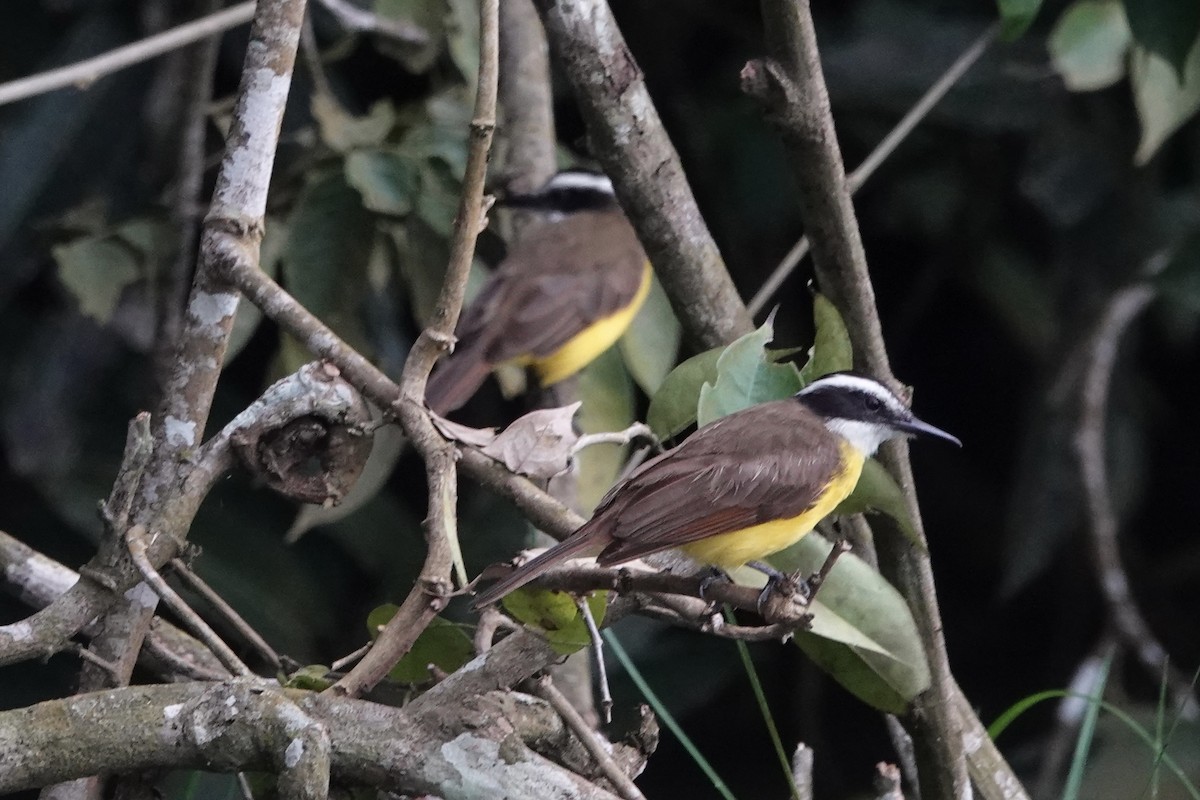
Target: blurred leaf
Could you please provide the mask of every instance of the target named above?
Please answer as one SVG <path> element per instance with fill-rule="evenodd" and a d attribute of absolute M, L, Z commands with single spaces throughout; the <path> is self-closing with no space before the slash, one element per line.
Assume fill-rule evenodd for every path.
<path fill-rule="evenodd" d="M 702 427 L 721 417 L 764 401 L 782 398 L 796 393 L 802 386 L 799 370 L 791 363 L 781 364 L 775 363 L 766 347 L 773 337 L 773 320 L 769 319 L 755 331 L 741 337 L 726 348 L 717 361 L 717 377 L 715 382 L 707 382 L 701 387 L 697 409 L 697 424 Z"/>
<path fill-rule="evenodd" d="M 877 460 L 869 457 L 864 464 L 862 474 L 853 492 L 834 510 L 833 515 L 850 515 L 873 511 L 885 514 L 893 519 L 906 538 L 920 549 L 925 549 L 916 532 L 906 504 L 903 492 L 891 475 Z"/>
<path fill-rule="evenodd" d="M 853 366 L 853 353 L 849 335 L 841 315 L 836 306 L 821 293 L 813 293 L 815 334 L 813 347 L 809 349 L 809 359 L 800 370 L 801 386 L 807 385 L 817 378 L 830 373 L 850 370 Z"/>
<path fill-rule="evenodd" d="M 1182 82 L 1189 53 L 1196 47 L 1197 38 L 1200 34 L 1200 4 L 1194 0 L 1123 0 L 1125 12 L 1133 36 L 1141 47 L 1165 60 L 1174 70 L 1178 79 Z"/>
<path fill-rule="evenodd" d="M 400 216 L 406 214 L 412 209 L 413 198 L 418 192 L 418 177 L 412 164 L 390 150 L 356 150 L 347 156 L 344 163 L 346 181 L 361 194 L 363 206 L 378 213 Z"/>
<path fill-rule="evenodd" d="M 363 207 L 359 194 L 347 184 L 341 173 L 327 173 L 310 182 L 304 189 L 288 220 L 288 239 L 283 258 L 283 277 L 287 289 L 300 303 L 317 316 L 350 344 L 369 355 L 361 314 L 362 299 L 368 290 L 367 265 L 374 239 L 373 217 Z"/>
<path fill-rule="evenodd" d="M 1120 0 L 1077 0 L 1058 19 L 1047 42 L 1052 62 L 1068 89 L 1079 92 L 1102 89 L 1119 81 L 1126 73 L 1126 61 L 1132 39 L 1130 29 Z"/>
<path fill-rule="evenodd" d="M 1033 22 L 1041 6 L 1041 0 L 996 0 L 1001 20 L 1001 34 L 1004 39 L 1010 41 L 1020 37 Z"/>
<path fill-rule="evenodd" d="M 329 677 L 330 670 L 328 666 L 316 664 L 301 667 L 288 675 L 284 687 L 318 692 L 323 691 L 333 685 L 335 681 Z"/>
<path fill-rule="evenodd" d="M 530 412 L 517 419 L 497 435 L 495 439 L 480 451 L 485 455 L 502 463 L 514 472 L 536 478 L 547 479 L 564 471 L 569 465 L 573 447 L 578 438 L 573 428 L 573 419 L 582 403 L 578 401 L 567 406 Z"/>
<path fill-rule="evenodd" d="M 475 428 L 449 420 L 431 411 L 430 419 L 433 424 L 445 438 L 475 447 L 482 448 L 494 441 L 498 431 L 494 428 Z"/>
<path fill-rule="evenodd" d="M 659 438 L 664 441 L 672 439 L 696 422 L 697 404 L 701 388 L 708 382 L 715 382 L 718 376 L 717 363 L 725 348 L 717 347 L 687 359 L 669 373 L 652 398 L 647 414 L 647 423 Z"/>
<path fill-rule="evenodd" d="M 647 299 L 634 318 L 629 328 L 619 341 L 620 352 L 631 375 L 647 396 L 654 396 L 675 364 L 682 335 L 681 326 L 658 279 L 654 276 Z"/>
<path fill-rule="evenodd" d="M 377 45 L 383 51 L 399 60 L 408 71 L 419 74 L 427 72 L 433 65 L 444 46 L 446 33 L 445 27 L 449 10 L 445 0 L 374 0 L 374 12 L 383 17 L 412 23 L 425 30 L 429 36 L 428 43 L 421 45 L 393 42 L 384 37 L 380 38 Z"/>
<path fill-rule="evenodd" d="M 901 595 L 872 567 L 852 553 L 842 554 L 818 593 L 819 605 L 836 615 L 837 621 L 822 628 L 814 617 L 814 630 L 797 634 L 796 643 L 808 656 L 848 690 L 874 707 L 893 713 L 903 713 L 911 699 L 930 686 L 930 675 L 920 637 L 908 606 Z M 833 546 L 815 531 L 790 548 L 770 558 L 772 564 L 781 570 L 814 573 L 821 567 Z M 847 637 L 840 631 L 845 624 L 885 651 L 846 644 Z M 834 633 L 840 641 L 822 636 L 822 631 Z"/>
<path fill-rule="evenodd" d="M 583 369 L 580 375 L 579 396 L 584 399 L 579 418 L 579 428 L 585 434 L 625 430 L 635 420 L 635 396 L 633 384 L 616 348 L 608 350 Z M 575 454 L 574 459 L 578 467 L 577 488 L 579 509 L 585 513 L 589 513 L 618 477 L 625 462 L 628 447 L 609 444 L 601 444 L 585 448 Z"/>
<path fill-rule="evenodd" d="M 421 188 L 417 198 L 416 213 L 432 230 L 446 239 L 451 235 L 458 208 L 460 185 L 449 173 L 445 166 L 437 162 L 429 162 L 421 167 Z"/>
<path fill-rule="evenodd" d="M 474 656 L 474 648 L 471 640 L 459 625 L 436 616 L 427 628 L 419 635 L 409 651 L 389 672 L 389 677 L 401 683 L 415 684 L 428 682 L 431 678 L 429 668 L 431 664 L 448 673 L 454 672 Z M 384 604 L 372 610 L 367 619 L 368 630 L 373 640 L 377 638 L 381 630 L 394 616 L 399 607 L 392 604 Z"/>
<path fill-rule="evenodd" d="M 1136 46 L 1133 50 L 1131 76 L 1135 103 L 1142 130 L 1141 139 L 1133 161 L 1139 166 L 1147 163 L 1170 136 L 1200 108 L 1200 47 L 1193 48 L 1180 76 L 1165 59 Z"/>
<path fill-rule="evenodd" d="M 467 156 L 471 103 L 467 96 L 460 91 L 446 91 L 432 97 L 424 104 L 422 117 L 411 125 L 400 140 L 398 150 L 402 155 L 415 161 L 441 162 L 455 178 L 464 174 Z"/>
<path fill-rule="evenodd" d="M 447 42 L 450 56 L 467 84 L 473 87 L 477 81 L 479 65 L 479 4 L 474 0 L 449 0 L 450 12 L 447 19 Z"/>
<path fill-rule="evenodd" d="M 88 237 L 51 248 L 58 266 L 59 278 L 76 299 L 82 313 L 104 324 L 111 319 L 124 289 L 141 277 L 141 269 L 138 256 L 129 246 L 109 237 L 96 238 Z"/>
<path fill-rule="evenodd" d="M 519 621 L 542 630 L 551 647 L 560 654 L 568 655 L 590 645 L 591 640 L 587 625 L 572 596 L 565 592 L 526 588 L 516 590 L 503 598 L 502 603 L 506 611 Z M 602 625 L 607 606 L 607 592 L 593 592 L 587 596 L 586 601 L 597 626 Z"/>
<path fill-rule="evenodd" d="M 346 111 L 333 96 L 322 92 L 315 92 L 311 102 L 311 111 L 317 123 L 321 140 L 331 148 L 341 153 L 347 153 L 357 148 L 379 146 L 397 123 L 396 112 L 390 101 L 385 99 L 375 102 L 365 116 L 357 117 Z"/>
<path fill-rule="evenodd" d="M 144 217 L 135 217 L 113 228 L 112 234 L 133 247 L 149 263 L 156 263 L 167 255 L 173 247 L 174 235 L 166 220 Z"/>

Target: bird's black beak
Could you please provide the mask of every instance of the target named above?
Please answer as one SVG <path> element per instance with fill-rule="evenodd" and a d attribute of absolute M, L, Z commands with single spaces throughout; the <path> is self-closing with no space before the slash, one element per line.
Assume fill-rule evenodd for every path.
<path fill-rule="evenodd" d="M 960 447 L 962 446 L 962 442 L 956 437 L 951 434 L 914 417 L 909 420 L 895 425 L 895 427 L 905 433 L 913 436 L 922 435 L 930 436 L 948 441 Z"/>

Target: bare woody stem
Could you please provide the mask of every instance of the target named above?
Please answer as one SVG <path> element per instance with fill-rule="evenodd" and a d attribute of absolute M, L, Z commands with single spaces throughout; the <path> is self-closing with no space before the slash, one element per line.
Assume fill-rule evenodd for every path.
<path fill-rule="evenodd" d="M 422 332 L 407 358 L 400 385 L 400 394 L 391 407 L 411 443 L 424 459 L 428 486 L 428 515 L 425 521 L 427 556 L 417 583 L 364 658 L 334 688 L 353 697 L 373 687 L 411 647 L 416 638 L 446 604 L 451 587 L 452 543 L 456 538 L 457 476 L 455 447 L 435 430 L 423 405 L 426 382 L 436 359 L 449 348 L 461 309 L 476 239 L 485 224 L 484 184 L 496 116 L 499 46 L 498 0 L 482 0 L 480 8 L 480 65 L 466 168 L 445 281 L 429 326 Z"/>

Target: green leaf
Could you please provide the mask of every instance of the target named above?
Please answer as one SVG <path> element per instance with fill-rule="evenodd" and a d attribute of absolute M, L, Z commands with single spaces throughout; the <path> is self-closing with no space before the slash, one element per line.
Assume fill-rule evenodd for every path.
<path fill-rule="evenodd" d="M 802 385 L 806 385 L 816 379 L 829 373 L 850 370 L 853 366 L 853 351 L 847 328 L 841 315 L 836 306 L 821 293 L 813 293 L 815 334 L 813 347 L 809 351 L 809 359 L 800 371 Z"/>
<path fill-rule="evenodd" d="M 412 210 L 413 200 L 418 191 L 418 177 L 415 167 L 407 160 L 388 150 L 356 150 L 347 156 L 344 163 L 346 181 L 358 191 L 366 208 L 377 213 L 401 216 Z"/>
<path fill-rule="evenodd" d="M 479 67 L 479 4 L 474 0 L 449 0 L 450 12 L 447 21 L 447 44 L 451 59 L 468 85 L 473 88 L 477 80 Z"/>
<path fill-rule="evenodd" d="M 88 237 L 51 248 L 58 267 L 59 278 L 78 302 L 81 312 L 103 324 L 110 320 L 125 288 L 141 277 L 140 259 L 130 247 L 110 237 Z"/>
<path fill-rule="evenodd" d="M 331 94 L 315 92 L 311 104 L 311 111 L 318 125 L 318 132 L 322 141 L 337 152 L 346 153 L 358 148 L 379 146 L 395 126 L 397 121 L 396 111 L 389 100 L 380 100 L 374 103 L 365 116 L 357 117 L 345 110 Z"/>
<path fill-rule="evenodd" d="M 773 337 L 773 321 L 769 319 L 753 333 L 744 335 L 727 347 L 717 361 L 717 377 L 715 382 L 707 382 L 701 387 L 697 409 L 697 424 L 701 427 L 728 414 L 767 400 L 779 399 L 796 393 L 802 386 L 799 370 L 792 363 L 780 364 L 774 362 L 766 347 Z"/>
<path fill-rule="evenodd" d="M 1130 29 L 1120 0 L 1079 0 L 1066 9 L 1055 24 L 1047 43 L 1052 62 L 1068 89 L 1079 92 L 1098 90 L 1112 85 L 1125 76 L 1127 56 L 1132 39 Z"/>
<path fill-rule="evenodd" d="M 718 376 L 717 363 L 725 348 L 717 347 L 687 359 L 669 373 L 653 396 L 647 414 L 647 423 L 658 437 L 664 441 L 671 440 L 696 422 L 699 393 L 706 382 L 715 382 Z"/>
<path fill-rule="evenodd" d="M 374 0 L 374 12 L 382 17 L 412 23 L 425 30 L 429 36 L 428 43 L 417 45 L 390 41 L 387 37 L 378 37 L 375 44 L 380 50 L 397 59 L 410 72 L 418 74 L 427 72 L 434 64 L 445 45 L 447 15 L 449 10 L 445 0 Z"/>
<path fill-rule="evenodd" d="M 1194 48 L 1183 69 L 1182 79 L 1166 60 L 1139 47 L 1135 47 L 1132 56 L 1131 77 L 1135 104 L 1142 130 L 1141 139 L 1133 161 L 1140 166 L 1148 162 L 1168 138 L 1200 109 L 1200 48 Z"/>
<path fill-rule="evenodd" d="M 363 350 L 367 343 L 359 307 L 368 290 L 367 265 L 374 239 L 374 220 L 363 207 L 358 193 L 346 183 L 340 171 L 317 177 L 304 189 L 288 221 L 288 238 L 282 261 L 284 284 L 294 297 L 354 347 Z"/>
<path fill-rule="evenodd" d="M 1001 34 L 1004 39 L 1010 41 L 1019 38 L 1033 22 L 1041 6 L 1041 0 L 997 0 L 1001 23 Z"/>
<path fill-rule="evenodd" d="M 1125 11 L 1133 36 L 1141 47 L 1165 60 L 1175 71 L 1178 78 L 1182 81 L 1185 67 L 1190 52 L 1196 49 L 1197 38 L 1200 34 L 1200 4 L 1194 0 L 1124 0 Z"/>
<path fill-rule="evenodd" d="M 589 646 L 591 640 L 587 625 L 571 595 L 565 592 L 526 588 L 521 588 L 507 595 L 502 602 L 505 610 L 522 623 L 542 630 L 553 649 L 560 654 L 567 655 Z M 607 592 L 594 592 L 589 594 L 586 601 L 597 626 L 602 624 L 607 604 Z"/>
<path fill-rule="evenodd" d="M 427 628 L 419 635 L 409 651 L 389 672 L 389 677 L 401 683 L 413 684 L 424 683 L 430 680 L 429 665 L 434 665 L 446 673 L 454 672 L 474 656 L 473 643 L 461 627 L 440 617 L 435 617 Z M 372 610 L 367 617 L 368 632 L 374 640 L 399 609 L 393 604 L 384 604 Z"/>
<path fill-rule="evenodd" d="M 651 287 L 645 302 L 634 318 L 629 328 L 619 341 L 620 352 L 630 373 L 641 389 L 649 396 L 654 396 L 675 364 L 682 335 L 681 326 L 657 277 L 652 277 Z"/>
<path fill-rule="evenodd" d="M 636 416 L 634 386 L 616 348 L 610 348 L 580 373 L 579 395 L 584 401 L 578 418 L 580 430 L 585 434 L 618 431 L 625 429 L 634 422 Z M 585 448 L 574 455 L 578 467 L 577 486 L 579 508 L 586 513 L 590 512 L 619 476 L 625 462 L 628 446 L 600 444 Z"/>
<path fill-rule="evenodd" d="M 930 673 L 916 624 L 904 599 L 875 569 L 852 553 L 842 554 L 820 589 L 814 609 L 813 630 L 796 635 L 796 643 L 808 656 L 848 690 L 874 707 L 893 713 L 902 713 L 912 699 L 930 685 Z M 812 574 L 821 567 L 833 546 L 815 531 L 769 560 L 775 567 L 789 571 L 800 570 Z M 850 633 L 873 645 L 856 644 Z M 827 612 L 835 618 L 822 620 Z"/>
<path fill-rule="evenodd" d="M 458 210 L 460 186 L 450 173 L 446 165 L 438 162 L 427 162 L 421 167 L 420 180 L 421 187 L 416 204 L 416 213 L 431 229 L 442 237 L 449 238 L 452 232 L 454 221 Z"/>
<path fill-rule="evenodd" d="M 926 549 L 917 534 L 902 490 L 888 471 L 877 460 L 870 458 L 864 464 L 862 474 L 853 492 L 834 510 L 833 514 L 842 516 L 871 512 L 883 513 L 892 518 L 908 540 L 921 549 Z"/>
<path fill-rule="evenodd" d="M 284 688 L 293 688 L 319 692 L 323 691 L 333 685 L 335 681 L 329 677 L 330 668 L 325 665 L 316 664 L 304 666 L 289 674 L 284 684 Z"/>

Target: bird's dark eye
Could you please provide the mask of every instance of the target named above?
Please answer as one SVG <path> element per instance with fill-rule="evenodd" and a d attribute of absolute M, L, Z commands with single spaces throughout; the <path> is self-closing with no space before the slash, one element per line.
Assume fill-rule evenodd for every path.
<path fill-rule="evenodd" d="M 884 403 L 880 398 L 873 396 L 867 396 L 865 400 L 865 405 L 868 410 L 874 412 L 880 411 L 883 407 Z"/>

